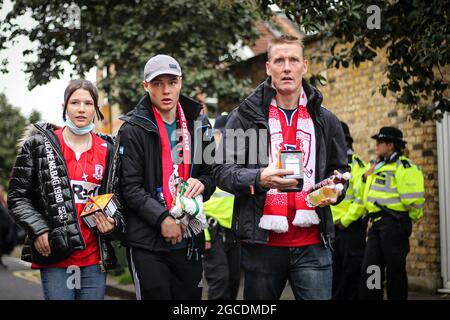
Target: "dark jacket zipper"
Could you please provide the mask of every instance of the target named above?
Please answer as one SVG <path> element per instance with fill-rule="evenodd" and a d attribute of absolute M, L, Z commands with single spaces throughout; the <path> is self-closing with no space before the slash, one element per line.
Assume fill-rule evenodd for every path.
<path fill-rule="evenodd" d="M 99 265 L 102 273 L 106 272 L 105 260 L 104 253 L 102 249 L 102 241 L 100 232 L 99 232 L 97 228 L 98 245 L 99 244 L 100 258 Z M 107 163 L 108 167 L 108 174 L 106 183 L 106 187 L 103 191 L 108 193 L 109 192 L 108 187 L 111 182 L 112 184 L 112 173 L 116 168 L 113 169 L 112 167 L 109 167 L 109 163 Z M 115 159 L 118 149 L 118 145 L 116 146 L 113 145 L 112 159 L 108 159 L 112 164 L 113 167 L 115 166 L 114 157 Z"/>
<path fill-rule="evenodd" d="M 100 237 L 101 237 L 99 232 L 97 229 L 97 234 L 99 246 L 100 258 L 99 265 L 102 273 L 106 272 L 105 262 L 104 262 L 105 260 L 102 248 L 102 242 Z"/>

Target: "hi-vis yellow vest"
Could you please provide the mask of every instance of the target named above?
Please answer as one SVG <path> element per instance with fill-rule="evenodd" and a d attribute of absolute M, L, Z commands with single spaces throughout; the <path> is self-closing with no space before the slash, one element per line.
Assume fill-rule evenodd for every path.
<path fill-rule="evenodd" d="M 204 210 L 206 217 L 214 217 L 218 221 L 219 225 L 225 228 L 230 229 L 232 225 L 233 210 L 234 200 L 234 195 L 220 189 L 216 188 L 214 193 L 208 201 L 204 203 Z M 205 230 L 205 240 L 209 241 L 211 240 L 209 232 L 207 228 Z"/>
<path fill-rule="evenodd" d="M 361 176 L 366 172 L 366 166 L 364 162 L 357 156 L 354 153 L 352 156 L 352 162 L 349 164 L 351 169 L 351 178 L 349 181 L 349 185 L 344 200 L 335 206 L 331 206 L 332 213 L 334 222 L 339 219 L 342 224 L 342 218 L 346 216 L 350 207 L 351 203 L 355 200 L 359 186 L 361 185 Z M 346 227 L 355 220 L 343 218 L 349 224 L 344 226 Z"/>
<path fill-rule="evenodd" d="M 407 212 L 412 221 L 418 221 L 422 216 L 425 202 L 424 191 L 424 177 L 420 169 L 405 156 L 400 156 L 396 162 L 386 164 L 375 170 L 373 174 L 369 175 L 364 185 L 363 192 L 358 194 L 358 198 L 349 210 L 356 215 L 361 215 L 366 212 L 371 213 L 380 211 L 379 207 L 375 205 L 375 202 L 391 210 Z"/>

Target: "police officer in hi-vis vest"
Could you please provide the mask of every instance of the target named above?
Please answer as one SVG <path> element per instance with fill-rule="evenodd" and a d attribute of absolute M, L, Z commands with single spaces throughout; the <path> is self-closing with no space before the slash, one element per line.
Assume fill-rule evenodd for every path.
<path fill-rule="evenodd" d="M 354 202 L 357 191 L 361 184 L 361 176 L 365 173 L 368 168 L 364 162 L 353 152 L 353 142 L 348 125 L 341 121 L 347 145 L 347 153 L 351 176 L 344 200 L 337 205 L 331 207 L 335 229 L 335 238 L 333 248 L 333 274 L 332 295 L 334 300 L 356 300 L 358 297 L 358 292 L 361 268 L 364 253 L 366 233 L 366 224 L 364 219 L 354 211 L 350 211 L 351 204 Z"/>
<path fill-rule="evenodd" d="M 208 227 L 205 231 L 205 252 L 203 256 L 204 275 L 208 285 L 208 300 L 236 300 L 240 283 L 240 244 L 235 231 L 236 226 L 233 222 L 233 213 L 234 197 L 233 195 L 218 188 L 216 188 L 210 199 L 204 203 L 204 209 L 208 222 Z M 227 114 L 222 114 L 216 118 L 214 126 L 214 138 L 217 144 L 221 141 L 227 120 Z"/>
<path fill-rule="evenodd" d="M 387 299 L 392 300 L 406 300 L 408 296 L 408 284 L 406 268 L 406 258 L 409 251 L 409 239 L 412 229 L 412 222 L 416 222 L 422 217 L 425 200 L 424 195 L 424 178 L 420 168 L 416 165 L 402 153 L 406 143 L 400 130 L 393 127 L 382 127 L 378 134 L 371 137 L 376 140 L 376 153 L 378 157 L 362 177 L 362 185 L 358 194 L 359 199 L 352 204 L 350 210 L 364 214 L 369 218 L 369 229 L 363 262 L 360 286 L 360 299 L 382 300 L 384 290 L 383 285 L 386 272 Z"/>

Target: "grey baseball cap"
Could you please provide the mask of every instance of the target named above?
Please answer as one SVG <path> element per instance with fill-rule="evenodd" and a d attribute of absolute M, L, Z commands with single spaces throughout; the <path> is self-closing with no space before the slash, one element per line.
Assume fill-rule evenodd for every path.
<path fill-rule="evenodd" d="M 164 74 L 170 74 L 178 76 L 182 75 L 181 69 L 179 63 L 175 59 L 170 56 L 161 54 L 153 57 L 148 60 L 145 66 L 144 71 L 144 81 L 149 82 L 158 76 Z"/>

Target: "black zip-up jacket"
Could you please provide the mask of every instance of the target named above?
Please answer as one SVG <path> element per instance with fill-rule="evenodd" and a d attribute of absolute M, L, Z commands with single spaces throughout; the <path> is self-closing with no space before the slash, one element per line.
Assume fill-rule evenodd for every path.
<path fill-rule="evenodd" d="M 11 174 L 8 197 L 8 204 L 11 214 L 17 223 L 25 229 L 27 236 L 22 252 L 22 260 L 29 262 L 35 262 L 42 265 L 52 264 L 64 260 L 70 256 L 74 250 L 82 250 L 87 248 L 81 233 L 76 211 L 74 197 L 71 187 L 65 160 L 62 153 L 59 140 L 53 132 L 59 127 L 46 123 L 37 123 L 28 127 L 21 143 L 22 145 Z M 116 264 L 116 256 L 109 240 L 120 240 L 125 228 L 122 214 L 118 211 L 115 217 L 116 225 L 112 231 L 107 234 L 98 234 L 101 261 L 99 263 L 103 269 L 113 268 Z M 99 134 L 107 143 L 108 153 L 107 157 L 105 174 L 98 194 L 115 193 L 117 186 L 117 179 L 116 175 L 118 156 L 111 137 Z M 51 254 L 47 257 L 40 255 L 35 248 L 33 244 L 36 238 L 45 232 L 49 232 L 49 241 L 51 248 Z"/>
<path fill-rule="evenodd" d="M 217 161 L 214 167 L 214 177 L 218 187 L 235 195 L 233 228 L 236 229 L 241 240 L 248 243 L 265 244 L 268 240 L 268 231 L 258 227 L 262 213 L 268 189 L 261 187 L 259 183 L 261 170 L 269 165 L 269 136 L 268 114 L 269 106 L 276 93 L 275 89 L 271 86 L 271 77 L 259 85 L 252 94 L 248 97 L 235 109 L 229 115 L 225 129 L 241 130 L 256 129 L 258 140 L 250 148 L 247 138 L 244 143 L 229 143 L 230 139 L 234 139 L 234 134 L 225 134 L 219 149 L 226 156 L 224 161 Z M 334 170 L 349 171 L 347 160 L 345 138 L 338 118 L 331 112 L 322 106 L 322 96 L 320 92 L 303 80 L 302 84 L 308 99 L 307 109 L 314 123 L 316 143 L 316 158 L 315 181 L 320 181 L 332 175 Z M 334 235 L 334 227 L 330 207 L 321 208 L 317 207 L 316 211 L 320 219 L 320 229 L 323 246 L 329 246 Z M 345 195 L 345 191 L 338 199 L 337 203 L 341 202 Z M 240 163 L 236 163 L 236 159 L 243 159 Z M 254 152 L 250 154 L 251 148 Z"/>
<path fill-rule="evenodd" d="M 119 152 L 121 160 L 120 191 L 124 206 L 124 212 L 126 223 L 125 246 L 138 247 L 157 252 L 169 251 L 170 246 L 164 239 L 161 233 L 160 224 L 169 214 L 166 208 L 157 200 L 156 189 L 162 186 L 162 158 L 161 143 L 158 129 L 151 105 L 150 96 L 146 93 L 140 100 L 135 108 L 126 115 L 120 118 L 125 122 L 120 129 L 117 138 L 119 142 Z M 200 115 L 201 104 L 186 97 L 180 95 L 179 101 L 183 109 L 188 125 L 188 129 L 191 136 L 191 177 L 196 178 L 204 184 L 205 188 L 202 199 L 207 202 L 216 187 L 212 177 L 212 166 L 202 161 L 193 161 L 199 157 L 206 148 L 214 150 L 215 145 L 212 136 L 212 128 L 206 116 Z M 194 244 L 198 253 L 202 252 L 204 240 L 204 233 L 202 232 L 194 238 Z M 194 122 L 202 124 L 194 129 Z"/>

